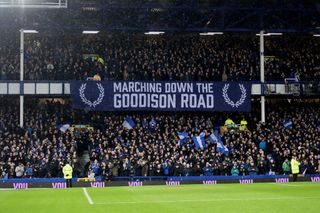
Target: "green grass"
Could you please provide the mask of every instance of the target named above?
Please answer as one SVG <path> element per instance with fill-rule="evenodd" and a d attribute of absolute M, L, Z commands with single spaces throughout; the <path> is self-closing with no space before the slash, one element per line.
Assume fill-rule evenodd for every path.
<path fill-rule="evenodd" d="M 87 212 L 85 213 L 112 212 L 177 212 L 190 212 L 194 213 L 203 212 L 221 212 L 225 213 L 234 212 L 256 212 L 273 212 L 277 213 L 292 212 L 320 212 L 320 183 L 286 183 L 282 184 L 262 183 L 244 185 L 236 184 L 200 185 L 158 186 L 128 187 L 85 188 L 94 203 L 90 205 L 82 188 L 64 189 L 36 189 L 9 191 L 0 191 L 0 213 L 13 212 L 25 213 L 30 212 L 43 212 L 48 213 L 55 212 L 59 213 L 66 212 L 70 213 Z"/>

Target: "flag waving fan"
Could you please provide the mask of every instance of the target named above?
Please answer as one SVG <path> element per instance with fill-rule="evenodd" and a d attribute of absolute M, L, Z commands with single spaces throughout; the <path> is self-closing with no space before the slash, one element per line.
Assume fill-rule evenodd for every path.
<path fill-rule="evenodd" d="M 179 138 L 178 145 L 180 146 L 186 142 L 190 137 L 189 137 L 187 132 L 177 132 Z"/>
<path fill-rule="evenodd" d="M 130 117 L 126 117 L 123 123 L 122 124 L 124 128 L 129 129 L 129 130 L 134 128 L 136 124 L 135 124 L 134 120 Z"/>
<path fill-rule="evenodd" d="M 203 132 L 198 136 L 193 136 L 193 139 L 196 149 L 205 149 L 206 147 L 205 139 L 204 138 L 205 134 Z"/>
<path fill-rule="evenodd" d="M 221 153 L 225 155 L 228 155 L 229 154 L 229 150 L 223 143 L 220 136 L 217 132 L 213 132 L 209 137 L 208 139 L 212 145 L 215 141 L 217 144 L 217 150 L 220 154 Z"/>

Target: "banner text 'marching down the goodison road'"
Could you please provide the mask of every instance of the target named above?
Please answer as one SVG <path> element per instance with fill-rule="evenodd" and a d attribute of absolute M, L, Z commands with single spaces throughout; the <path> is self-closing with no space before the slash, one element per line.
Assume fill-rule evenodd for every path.
<path fill-rule="evenodd" d="M 251 99 L 251 83 L 243 82 L 178 82 L 172 81 L 168 82 L 162 81 L 149 82 L 145 81 L 103 81 L 99 82 L 89 81 L 79 81 L 71 83 L 71 95 L 74 108 L 83 108 L 91 110 L 116 111 L 127 110 L 138 111 L 136 110 L 185 111 L 250 111 Z"/>
<path fill-rule="evenodd" d="M 214 108 L 214 88 L 213 83 L 199 83 L 175 82 L 173 83 L 169 82 L 164 84 L 153 82 L 113 82 L 114 102 L 114 108 L 146 108 L 154 108 L 175 109 L 177 106 L 177 96 L 180 96 L 180 108 Z"/>

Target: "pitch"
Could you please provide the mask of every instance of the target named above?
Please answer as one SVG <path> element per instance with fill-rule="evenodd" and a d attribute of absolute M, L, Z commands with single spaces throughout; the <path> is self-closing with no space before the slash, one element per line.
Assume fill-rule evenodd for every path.
<path fill-rule="evenodd" d="M 237 184 L 197 185 L 161 186 L 125 187 L 87 188 L 57 189 L 34 189 L 10 191 L 6 190 L 0 191 L 0 208 L 2 213 L 9 212 L 43 212 L 47 213 L 56 212 L 80 212 L 96 212 L 127 212 L 214 212 L 222 212 L 226 213 L 231 212 L 294 212 L 319 212 L 320 206 L 320 183 L 260 183 L 243 185 Z"/>

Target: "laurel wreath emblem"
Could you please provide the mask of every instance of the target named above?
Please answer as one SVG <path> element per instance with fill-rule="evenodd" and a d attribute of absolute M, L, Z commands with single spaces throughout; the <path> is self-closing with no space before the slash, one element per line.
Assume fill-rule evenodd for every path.
<path fill-rule="evenodd" d="M 229 97 L 228 94 L 229 84 L 225 84 L 225 85 L 222 90 L 222 95 L 226 103 L 230 105 L 234 108 L 235 107 L 237 108 L 243 104 L 247 96 L 247 92 L 243 84 L 239 84 L 239 87 L 241 91 L 241 95 L 240 99 L 236 102 L 232 101 Z"/>
<path fill-rule="evenodd" d="M 101 103 L 103 99 L 104 95 L 105 95 L 103 85 L 102 87 L 101 83 L 96 83 L 97 86 L 99 90 L 99 94 L 98 98 L 94 101 L 93 102 L 87 99 L 84 93 L 86 88 L 86 84 L 88 83 L 84 83 L 84 85 L 83 83 L 79 89 L 79 94 L 82 101 L 82 102 L 91 107 L 95 107 Z"/>

